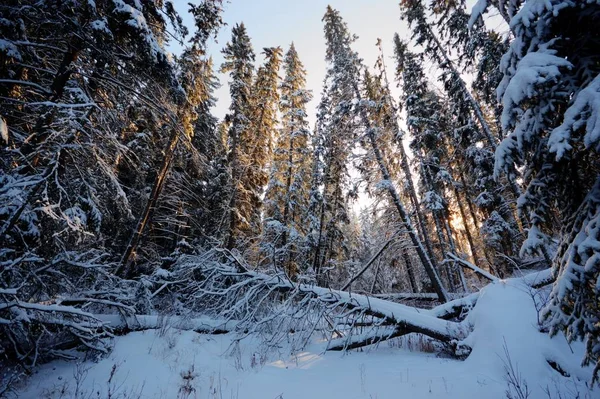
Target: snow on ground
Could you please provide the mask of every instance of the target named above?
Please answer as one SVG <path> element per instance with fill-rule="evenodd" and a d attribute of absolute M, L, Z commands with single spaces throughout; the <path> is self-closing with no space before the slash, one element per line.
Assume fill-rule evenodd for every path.
<path fill-rule="evenodd" d="M 315 343 L 304 352 L 291 357 L 284 346 L 265 357 L 258 337 L 248 337 L 235 346 L 232 334 L 208 335 L 171 328 L 132 333 L 115 339 L 113 353 L 95 362 L 90 361 L 81 363 L 58 361 L 42 366 L 19 394 L 19 398 L 220 398 L 258 399 L 353 398 L 507 398 L 506 366 L 513 365 L 514 374 L 530 392 L 529 398 L 574 398 L 579 391 L 581 398 L 600 397 L 600 391 L 589 391 L 583 383 L 591 378 L 590 370 L 578 366 L 584 349 L 581 344 L 569 346 L 562 335 L 551 339 L 537 330 L 537 312 L 529 289 L 519 280 L 505 280 L 488 286 L 480 294 L 478 303 L 466 321 L 474 326 L 474 330 L 465 342 L 474 349 L 466 361 L 441 358 L 409 347 L 408 339 L 395 340 L 361 352 L 354 351 L 346 354 L 331 352 L 323 353 L 323 343 Z M 554 359 L 572 376 L 567 379 L 552 369 L 545 359 Z M 420 346 L 414 336 L 410 338 L 410 346 Z M 506 356 L 505 347 L 510 357 L 510 363 Z"/>

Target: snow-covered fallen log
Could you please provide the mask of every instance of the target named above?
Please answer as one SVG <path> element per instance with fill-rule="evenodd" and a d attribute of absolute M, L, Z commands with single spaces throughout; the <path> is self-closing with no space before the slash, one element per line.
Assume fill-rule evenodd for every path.
<path fill-rule="evenodd" d="M 442 319 L 450 319 L 458 317 L 462 314 L 466 312 L 475 306 L 479 297 L 479 292 L 475 292 L 465 297 L 456 299 L 440 305 L 428 310 L 429 314 L 435 317 Z"/>
<path fill-rule="evenodd" d="M 215 334 L 225 333 L 236 330 L 237 321 L 219 319 L 207 317 L 197 317 L 191 318 L 179 316 L 161 315 L 143 315 L 125 316 L 118 314 L 102 314 L 94 316 L 105 325 L 110 327 L 116 334 L 147 330 L 173 328 L 200 333 Z"/>
<path fill-rule="evenodd" d="M 110 272 L 111 264 L 105 260 L 109 257 L 104 251 L 91 250 L 84 252 L 64 252 L 48 260 L 33 253 L 26 253 L 14 258 L 1 258 L 9 252 L 0 250 L 0 273 L 6 286 L 0 287 L 0 346 L 8 358 L 17 359 L 22 367 L 29 368 L 40 362 L 64 355 L 64 350 L 84 345 L 88 349 L 106 352 L 110 349 L 107 339 L 113 336 L 111 328 L 98 317 L 98 313 L 115 312 L 128 317 L 136 313 L 136 292 L 140 286 L 137 282 L 117 279 Z M 18 280 L 19 285 L 5 283 Z"/>
<path fill-rule="evenodd" d="M 458 317 L 473 308 L 476 304 L 480 294 L 478 291 L 464 297 L 455 299 L 446 303 L 439 305 L 429 310 L 430 314 L 436 317 L 444 319 L 450 319 Z M 495 278 L 492 284 L 496 284 L 508 281 L 522 282 L 526 286 L 530 287 L 533 289 L 538 289 L 548 285 L 554 282 L 554 278 L 551 269 L 543 269 L 545 270 L 532 272 L 524 275 L 520 277 L 503 280 Z"/>
<path fill-rule="evenodd" d="M 406 333 L 416 332 L 424 334 L 442 341 L 460 340 L 464 335 L 462 328 L 459 323 L 451 322 L 443 320 L 429 314 L 425 311 L 412 307 L 384 300 L 377 298 L 354 294 L 342 291 L 337 291 L 320 287 L 303 285 L 298 285 L 297 289 L 305 293 L 315 295 L 320 301 L 330 304 L 334 304 L 363 312 L 368 315 L 380 318 L 391 324 L 395 325 Z"/>
<path fill-rule="evenodd" d="M 139 331 L 116 337 L 111 355 L 87 362 L 61 362 L 42 366 L 22 392 L 17 392 L 20 397 L 42 397 L 48 392 L 56 392 L 58 379 L 60 392 L 65 392 L 63 383 L 70 382 L 70 390 L 62 397 L 75 397 L 73 392 L 81 386 L 83 391 L 104 394 L 111 386 L 101 383 L 109 379 L 114 366 L 119 366 L 112 380 L 124 389 L 144 387 L 144 393 L 177 398 L 181 386 L 178 381 L 186 382 L 187 370 L 195 370 L 194 381 L 199 390 L 217 381 L 241 381 L 242 385 L 222 385 L 232 388 L 232 397 L 237 391 L 256 397 L 314 398 L 351 397 L 365 385 L 366 392 L 381 397 L 394 397 L 401 386 L 404 397 L 497 398 L 506 397 L 508 378 L 517 377 L 528 386 L 531 398 L 548 398 L 547 391 L 554 397 L 596 397 L 597 392 L 585 384 L 591 377 L 591 368 L 579 366 L 585 346 L 578 342 L 569 345 L 563 336 L 552 337 L 539 330 L 537 310 L 527 286 L 522 284 L 530 278 L 508 279 L 482 288 L 476 307 L 469 312 L 464 324 L 473 326 L 465 340 L 471 350 L 467 358 L 460 361 L 439 357 L 437 351 L 446 347 L 424 336 L 406 336 L 388 340 L 402 334 L 396 327 L 383 325 L 361 331 L 359 327 L 351 336 L 334 337 L 326 343 L 316 333 L 310 345 L 298 353 L 286 339 L 274 347 L 265 347 L 265 335 L 251 334 L 241 341 L 238 334 L 223 334 L 216 336 L 199 335 L 191 331 L 177 331 L 178 317 L 138 316 L 138 324 L 154 328 L 158 325 L 174 326 L 172 330 Z M 324 351 L 358 349 L 371 344 L 377 345 L 346 357 Z M 80 369 L 89 370 L 87 380 L 78 385 L 72 379 Z M 342 319 L 331 319 L 345 334 L 349 333 L 342 325 Z M 200 322 L 210 324 L 215 320 L 199 317 Z M 121 320 L 115 315 L 115 324 Z M 300 332 L 292 332 L 290 338 Z"/>
<path fill-rule="evenodd" d="M 382 327 L 375 332 L 370 331 L 369 333 L 363 334 L 357 334 L 353 335 L 349 338 L 339 338 L 330 340 L 326 349 L 333 351 L 339 351 L 355 349 L 379 343 L 383 341 L 398 337 L 406 334 L 406 332 L 396 327 Z"/>
<path fill-rule="evenodd" d="M 557 279 L 552 272 L 552 269 L 548 268 L 540 271 L 534 272 L 524 275 L 521 279 L 529 286 L 536 289 L 552 284 Z"/>
<path fill-rule="evenodd" d="M 386 300 L 399 301 L 420 301 L 424 302 L 431 301 L 439 301 L 437 294 L 433 293 L 426 292 L 414 293 L 408 293 L 405 292 L 401 293 L 385 293 L 372 295 L 373 297 L 382 299 Z M 448 293 L 449 299 L 453 300 L 461 298 L 466 295 L 462 293 Z"/>

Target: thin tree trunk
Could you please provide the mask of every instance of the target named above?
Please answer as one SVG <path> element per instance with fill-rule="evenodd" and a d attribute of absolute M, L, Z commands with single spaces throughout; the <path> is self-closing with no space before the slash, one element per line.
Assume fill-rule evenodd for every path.
<path fill-rule="evenodd" d="M 294 144 L 293 129 L 290 129 L 290 135 L 288 151 L 289 151 L 288 158 L 288 168 L 286 182 L 286 191 L 284 208 L 283 219 L 283 224 L 285 228 L 282 235 L 282 243 L 281 248 L 285 248 L 287 244 L 287 240 L 289 225 L 289 218 L 291 195 L 291 187 L 293 168 L 293 158 Z M 290 259 L 289 252 L 288 250 L 284 256 L 283 254 L 282 267 L 287 271 L 288 276 L 292 277 L 297 273 L 294 271 L 288 270 L 289 266 L 286 261 Z M 293 127 L 293 116 L 291 119 L 291 124 Z"/>
<path fill-rule="evenodd" d="M 340 290 L 343 291 L 347 290 L 353 282 L 357 280 L 380 256 L 398 235 L 398 231 L 389 239 L 386 242 L 373 256 L 362 269 L 345 284 Z"/>
<path fill-rule="evenodd" d="M 374 275 L 374 278 L 369 291 L 369 294 L 373 294 L 377 281 L 378 275 L 380 270 L 381 262 L 381 258 L 378 258 L 378 260 Z"/>
<path fill-rule="evenodd" d="M 407 190 L 417 218 L 418 225 L 420 229 L 422 239 L 428 254 L 432 259 L 434 257 L 434 253 L 426 226 L 425 219 L 420 206 L 416 193 L 408 160 L 408 157 L 402 143 L 400 131 L 397 122 L 397 117 L 393 117 L 396 121 L 394 134 L 398 141 L 398 146 L 400 151 L 401 161 L 401 166 L 407 182 Z"/>
<path fill-rule="evenodd" d="M 418 293 L 418 288 L 414 272 L 412 263 L 409 256 L 408 251 L 405 247 L 403 250 L 402 248 L 402 256 L 406 267 L 410 285 L 413 293 Z"/>
<path fill-rule="evenodd" d="M 467 203 L 469 210 L 470 215 L 474 223 L 475 228 L 479 232 L 481 228 L 479 225 L 475 210 L 473 207 L 473 202 L 468 192 L 467 186 L 468 187 L 463 171 L 459 171 L 459 176 L 465 197 L 467 201 Z"/>
<path fill-rule="evenodd" d="M 239 137 L 238 126 L 231 126 L 232 139 L 231 150 L 228 156 L 228 161 L 231 166 L 231 185 L 232 189 L 231 196 L 228 207 L 228 217 L 227 228 L 225 238 L 225 248 L 229 250 L 233 249 L 235 246 L 235 229 L 237 222 L 237 216 L 234 208 L 237 206 L 237 192 L 239 181 L 241 178 L 241 174 L 239 168 L 239 156 L 238 152 L 239 142 Z"/>
<path fill-rule="evenodd" d="M 469 225 L 462 201 L 459 194 L 457 187 L 453 185 L 453 189 L 457 202 L 462 221 L 465 228 L 465 231 L 470 249 L 471 253 L 474 263 L 478 263 L 479 259 L 474 242 L 472 234 L 471 234 Z"/>
<path fill-rule="evenodd" d="M 321 199 L 319 221 L 319 229 L 318 236 L 315 248 L 315 251 L 312 264 L 312 267 L 318 280 L 319 275 L 320 271 L 320 256 L 321 248 L 322 244 L 325 214 L 325 204 L 326 196 L 328 185 L 328 170 L 324 177 L 324 181 L 323 194 Z"/>
<path fill-rule="evenodd" d="M 466 181 L 462 172 L 459 174 L 461 182 L 465 196 L 470 215 L 472 219 L 478 235 L 479 235 L 481 242 L 483 242 L 483 239 L 481 235 L 481 228 L 479 225 L 477 216 L 471 200 L 468 193 L 467 189 L 467 185 Z M 493 265 L 492 258 L 489 254 L 484 243 L 483 250 L 485 258 L 490 266 Z"/>
<path fill-rule="evenodd" d="M 448 237 L 451 250 L 452 253 L 456 253 L 457 251 L 456 245 L 452 235 L 452 233 L 448 220 L 444 220 L 445 224 L 446 230 Z M 467 292 L 468 289 L 465 277 L 462 268 L 456 268 L 457 270 L 456 271 L 458 275 L 458 279 L 462 287 L 464 292 Z"/>
<path fill-rule="evenodd" d="M 151 194 L 142 213 L 139 218 L 136 228 L 130 238 L 129 243 L 124 253 L 119 266 L 115 272 L 117 274 L 122 272 L 126 276 L 131 275 L 131 264 L 142 236 L 146 228 L 153 216 L 157 203 L 162 191 L 174 154 L 175 149 L 178 143 L 180 136 L 179 127 L 174 124 L 172 132 L 168 142 L 162 162 L 154 182 Z"/>
<path fill-rule="evenodd" d="M 445 238 L 444 233 L 444 229 L 440 219 L 439 210 L 431 210 L 431 211 L 434 222 L 442 256 L 441 255 L 441 260 L 443 260 L 447 251 L 448 243 Z M 420 149 L 416 151 L 421 169 L 421 173 L 425 181 L 427 188 L 441 198 L 443 197 L 434 186 L 432 177 L 428 165 L 427 167 Z M 448 282 L 448 287 L 453 293 L 455 290 L 451 272 L 447 264 L 444 268 Z"/>

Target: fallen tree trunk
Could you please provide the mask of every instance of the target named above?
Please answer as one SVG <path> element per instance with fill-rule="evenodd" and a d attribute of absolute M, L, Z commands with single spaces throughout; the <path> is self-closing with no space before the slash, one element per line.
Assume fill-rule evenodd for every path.
<path fill-rule="evenodd" d="M 458 317 L 475 306 L 479 297 L 479 292 L 476 292 L 465 297 L 456 299 L 440 305 L 429 310 L 429 314 L 435 317 L 446 320 L 453 319 Z"/>
<path fill-rule="evenodd" d="M 297 288 L 302 292 L 315 296 L 319 301 L 331 304 L 342 305 L 350 309 L 355 309 L 363 312 L 367 315 L 382 319 L 389 323 L 399 326 L 408 333 L 413 332 L 422 333 L 431 337 L 444 341 L 458 340 L 463 338 L 463 330 L 459 323 L 446 321 L 430 315 L 415 308 L 363 295 L 351 294 L 346 292 L 327 289 L 319 287 L 314 287 L 301 285 Z"/>
<path fill-rule="evenodd" d="M 337 351 L 350 350 L 372 345 L 394 338 L 401 336 L 406 335 L 406 332 L 398 328 L 385 328 L 375 334 L 363 335 L 359 334 L 351 337 L 350 339 L 342 338 L 331 340 L 328 345 L 327 349 L 333 351 Z"/>
<path fill-rule="evenodd" d="M 479 297 L 477 293 L 458 298 L 431 309 L 421 309 L 389 301 L 382 298 L 358 294 L 290 281 L 284 273 L 270 275 L 250 270 L 241 260 L 231 255 L 232 265 L 225 265 L 219 262 L 189 262 L 189 266 L 202 271 L 203 278 L 197 282 L 193 297 L 213 317 L 221 318 L 225 324 L 233 322 L 232 329 L 246 333 L 267 333 L 278 335 L 282 339 L 289 339 L 287 332 L 294 331 L 294 340 L 301 336 L 308 342 L 310 335 L 317 331 L 323 332 L 329 342 L 328 350 L 351 349 L 369 345 L 402 335 L 413 333 L 422 334 L 446 344 L 464 354 L 465 347 L 461 343 L 468 333 L 470 326 L 461 321 L 476 304 Z M 547 283 L 552 274 L 547 270 L 517 279 L 532 287 Z M 420 298 L 432 296 L 427 294 L 412 295 Z"/>
<path fill-rule="evenodd" d="M 439 301 L 437 294 L 433 293 L 408 293 L 405 292 L 401 293 L 390 293 L 376 294 L 371 296 L 382 299 L 386 300 L 405 301 Z M 452 300 L 461 298 L 465 296 L 464 294 L 448 293 L 448 297 Z"/>
<path fill-rule="evenodd" d="M 538 289 L 553 283 L 556 279 L 552 272 L 551 267 L 540 271 L 534 272 L 525 275 L 520 279 L 523 279 L 525 283 L 533 288 Z M 460 265 L 473 271 L 479 275 L 495 283 L 501 281 L 501 279 L 463 259 L 453 254 L 446 254 L 450 259 L 459 263 Z"/>
<path fill-rule="evenodd" d="M 199 333 L 212 334 L 221 334 L 234 331 L 237 323 L 230 320 L 228 321 L 205 317 L 188 318 L 177 316 L 138 315 L 126 317 L 119 314 L 97 314 L 93 316 L 110 328 L 113 333 L 118 335 L 136 331 L 155 330 L 174 328 L 179 330 L 192 331 Z"/>
<path fill-rule="evenodd" d="M 531 273 L 521 277 L 526 284 L 533 288 L 537 289 L 553 284 L 556 280 L 556 276 L 552 273 L 552 269 L 548 268 L 540 271 Z"/>
<path fill-rule="evenodd" d="M 461 323 L 442 319 L 428 311 L 373 297 L 325 288 L 309 284 L 301 284 L 290 281 L 284 274 L 270 275 L 248 270 L 237 258 L 234 266 L 214 265 L 204 273 L 205 278 L 199 285 L 195 297 L 203 306 L 227 321 L 237 320 L 236 329 L 250 332 L 259 331 L 263 326 L 269 330 L 287 330 L 300 331 L 302 328 L 316 330 L 316 324 L 321 323 L 330 333 L 329 339 L 336 333 L 344 336 L 338 339 L 345 342 L 344 347 L 356 347 L 376 341 L 379 328 L 385 324 L 398 331 L 391 334 L 421 333 L 443 342 L 457 342 L 465 338 L 465 328 Z M 364 339 L 355 340 L 353 333 L 358 328 L 365 330 Z M 333 320 L 332 325 L 327 325 L 326 320 Z M 274 301 L 278 305 L 271 305 Z"/>

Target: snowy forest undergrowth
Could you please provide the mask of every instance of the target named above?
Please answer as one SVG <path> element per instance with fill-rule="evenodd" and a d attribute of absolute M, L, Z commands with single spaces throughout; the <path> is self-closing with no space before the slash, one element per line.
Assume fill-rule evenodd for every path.
<path fill-rule="evenodd" d="M 400 389 L 410 397 L 591 398 L 598 395 L 600 363 L 600 40 L 595 29 L 600 19 L 600 4 L 592 0 L 434 1 L 402 0 L 398 21 L 409 26 L 411 38 L 394 37 L 393 57 L 377 42 L 380 55 L 372 68 L 352 49 L 356 39 L 338 11 L 328 6 L 323 17 L 327 70 L 313 128 L 309 127 L 307 105 L 314 94 L 306 88 L 306 72 L 295 46 L 263 48 L 260 67 L 245 24 L 234 24 L 217 71 L 228 76 L 230 109 L 223 121 L 211 115 L 219 80 L 206 45 L 224 25 L 222 0 L 202 0 L 188 6 L 195 26 L 186 26 L 170 1 L 108 0 L 99 1 L 7 0 L 0 5 L 0 263 L 0 397 L 258 397 L 380 397 L 396 397 Z M 364 195 L 372 204 L 357 214 L 352 207 Z M 179 55 L 167 53 L 170 40 L 185 48 Z M 400 96 L 392 95 L 391 84 L 398 84 Z"/>
<path fill-rule="evenodd" d="M 299 330 L 285 331 L 281 323 L 288 327 L 290 313 L 297 314 L 300 309 L 296 308 L 273 319 L 271 310 L 263 318 L 250 321 L 183 318 L 176 316 L 163 316 L 129 321 L 131 330 L 141 330 L 117 337 L 109 355 L 89 358 L 89 353 L 77 355 L 76 360 L 55 362 L 40 367 L 19 396 L 29 398 L 144 397 L 272 398 L 337 397 L 396 397 L 399 392 L 410 397 L 471 397 L 594 398 L 593 392 L 588 385 L 593 370 L 581 368 L 579 363 L 584 350 L 582 343 L 570 345 L 562 335 L 551 338 L 539 329 L 539 292 L 530 286 L 546 277 L 543 272 L 491 284 L 479 292 L 477 303 L 462 322 L 446 326 L 446 333 L 450 335 L 452 330 L 462 338 L 460 345 L 469 348 L 469 356 L 463 361 L 450 354 L 440 356 L 444 349 L 439 343 L 420 334 L 411 334 L 392 339 L 392 331 L 358 326 L 352 335 L 347 327 L 344 339 L 331 339 L 332 326 L 326 320 L 336 320 L 336 314 L 322 315 L 320 321 L 310 315 L 311 337 Z M 419 312 L 421 317 L 413 317 L 416 309 L 386 302 L 366 304 L 359 295 L 351 302 L 375 312 L 384 312 L 397 320 L 406 318 L 424 329 L 430 329 L 447 314 L 449 306 L 443 305 Z M 366 335 L 380 337 L 381 342 L 358 352 L 352 351 L 344 355 L 327 352 L 343 341 L 348 344 L 363 340 Z M 294 287 L 298 295 L 322 291 L 314 287 Z M 233 331 L 238 327 L 245 333 L 206 334 L 214 328 Z M 329 307 L 336 292 L 331 291 L 320 301 L 323 307 Z M 278 285 L 289 286 L 289 282 L 277 281 Z M 473 301 L 457 300 L 462 304 Z"/>

